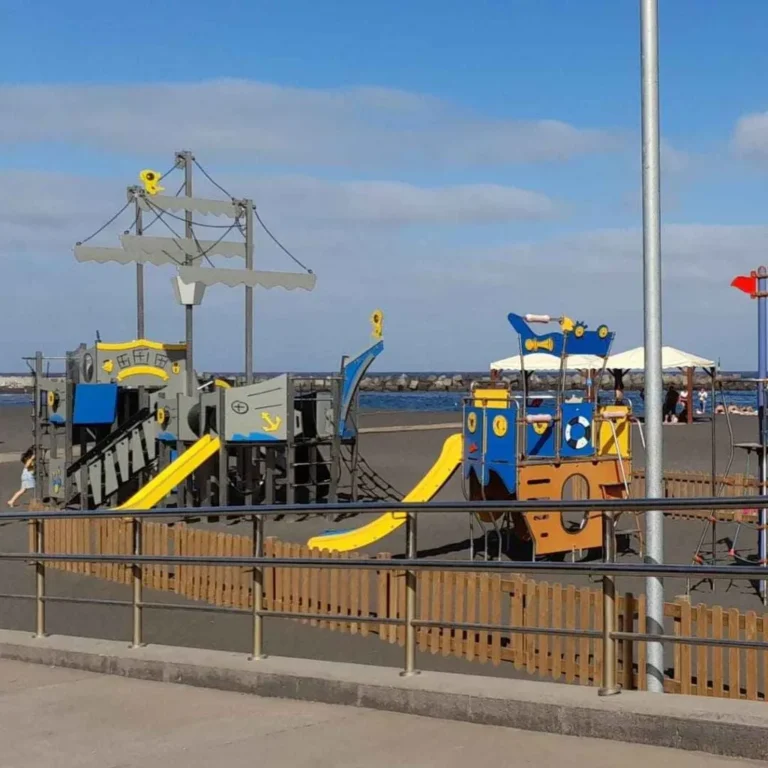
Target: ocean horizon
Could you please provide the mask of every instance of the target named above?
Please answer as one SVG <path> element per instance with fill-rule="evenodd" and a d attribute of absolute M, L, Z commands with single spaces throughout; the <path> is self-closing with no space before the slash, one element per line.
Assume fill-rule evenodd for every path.
<path fill-rule="evenodd" d="M 446 412 L 461 412 L 465 393 L 457 392 L 360 392 L 360 409 L 368 412 L 377 411 Z M 726 390 L 718 394 L 718 403 L 725 401 L 726 406 L 734 405 L 740 408 L 756 406 L 756 393 L 751 391 Z M 30 406 L 32 402 L 32 395 L 21 393 L 0 393 L 0 407 L 15 407 Z M 639 392 L 630 391 L 624 394 L 632 404 L 634 415 L 644 415 L 644 404 Z M 613 400 L 613 390 L 602 390 L 601 400 L 607 403 Z M 711 392 L 708 388 L 705 413 L 712 413 Z M 581 391 L 572 390 L 565 394 L 569 395 L 584 395 Z M 537 392 L 531 396 L 551 394 L 546 391 Z M 698 400 L 693 405 L 698 409 Z"/>

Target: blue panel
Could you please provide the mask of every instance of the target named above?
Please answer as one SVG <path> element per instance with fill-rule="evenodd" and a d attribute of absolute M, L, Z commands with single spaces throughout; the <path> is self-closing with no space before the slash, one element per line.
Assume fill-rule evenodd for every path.
<path fill-rule="evenodd" d="M 348 361 L 344 367 L 340 414 L 339 434 L 345 438 L 353 437 L 355 433 L 351 425 L 347 425 L 347 419 L 354 395 L 365 373 L 375 359 L 384 349 L 384 340 L 379 340 L 352 360 Z"/>
<path fill-rule="evenodd" d="M 523 317 L 514 313 L 509 313 L 508 320 L 520 337 L 522 353 L 524 355 L 540 352 L 547 352 L 557 357 L 567 354 L 590 354 L 602 357 L 607 357 L 615 334 L 604 325 L 599 326 L 595 331 L 588 331 L 585 323 L 579 321 L 575 325 L 574 329 L 566 335 L 561 332 L 548 333 L 539 335 L 534 332 Z"/>
<path fill-rule="evenodd" d="M 526 442 L 526 455 L 533 457 L 555 457 L 554 422 L 549 424 L 526 424 L 525 428 Z M 546 414 L 554 416 L 556 412 L 556 407 L 554 401 L 544 401 L 539 405 L 528 405 L 526 413 L 531 415 Z M 542 433 L 537 432 L 536 428 L 543 429 Z"/>
<path fill-rule="evenodd" d="M 279 442 L 278 439 L 273 436 L 260 432 L 251 432 L 246 435 L 241 433 L 235 433 L 228 439 L 232 442 Z"/>
<path fill-rule="evenodd" d="M 464 456 L 463 468 L 465 477 L 474 474 L 482 485 L 489 485 L 491 469 L 495 472 L 505 484 L 508 492 L 513 493 L 516 487 L 516 423 L 517 409 L 515 404 L 503 409 L 496 408 L 466 407 L 464 415 L 463 434 Z"/>
<path fill-rule="evenodd" d="M 567 457 L 578 457 L 591 456 L 595 454 L 592 431 L 594 422 L 594 407 L 592 403 L 562 403 L 563 431 L 563 440 L 561 448 L 561 455 Z"/>
<path fill-rule="evenodd" d="M 484 419 L 483 408 L 467 407 L 464 412 L 463 434 L 464 470 L 465 476 L 469 477 L 470 471 L 474 470 L 476 477 L 483 483 L 481 476 Z"/>
<path fill-rule="evenodd" d="M 89 425 L 106 424 L 110 425 L 115 421 L 118 386 L 114 384 L 76 384 L 75 389 L 74 402 L 73 425 Z"/>
<path fill-rule="evenodd" d="M 516 489 L 517 471 L 516 440 L 517 435 L 516 428 L 517 406 L 513 403 L 510 407 L 502 409 L 493 408 L 485 410 L 487 443 L 486 460 L 487 471 L 493 470 L 501 479 L 509 493 L 514 493 Z"/>

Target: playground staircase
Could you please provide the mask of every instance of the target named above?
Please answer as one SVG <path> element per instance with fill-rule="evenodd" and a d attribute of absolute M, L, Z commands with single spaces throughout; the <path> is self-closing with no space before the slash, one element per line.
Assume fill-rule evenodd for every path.
<path fill-rule="evenodd" d="M 157 457 L 157 446 L 156 439 L 158 428 L 154 412 L 148 408 L 144 408 L 97 443 L 72 464 L 68 470 L 68 474 L 72 479 L 77 492 L 82 495 L 84 491 L 83 485 L 94 506 L 100 506 L 112 497 L 129 482 L 135 479 L 140 472 L 151 466 Z"/>

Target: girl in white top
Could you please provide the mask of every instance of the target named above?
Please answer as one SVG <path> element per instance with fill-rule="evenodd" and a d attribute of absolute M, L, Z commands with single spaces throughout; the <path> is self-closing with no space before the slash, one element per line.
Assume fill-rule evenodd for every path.
<path fill-rule="evenodd" d="M 14 507 L 16 503 L 27 490 L 34 490 L 35 486 L 34 465 L 35 460 L 34 453 L 34 449 L 30 448 L 22 454 L 21 459 L 23 466 L 21 477 L 21 483 L 20 487 L 8 502 L 8 507 Z"/>

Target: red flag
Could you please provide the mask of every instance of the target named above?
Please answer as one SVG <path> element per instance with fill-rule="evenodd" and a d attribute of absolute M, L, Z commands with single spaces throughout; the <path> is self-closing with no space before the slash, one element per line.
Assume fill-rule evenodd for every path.
<path fill-rule="evenodd" d="M 757 279 L 754 273 L 749 276 L 736 276 L 731 283 L 731 286 L 736 288 L 748 294 L 752 295 L 757 292 Z"/>

